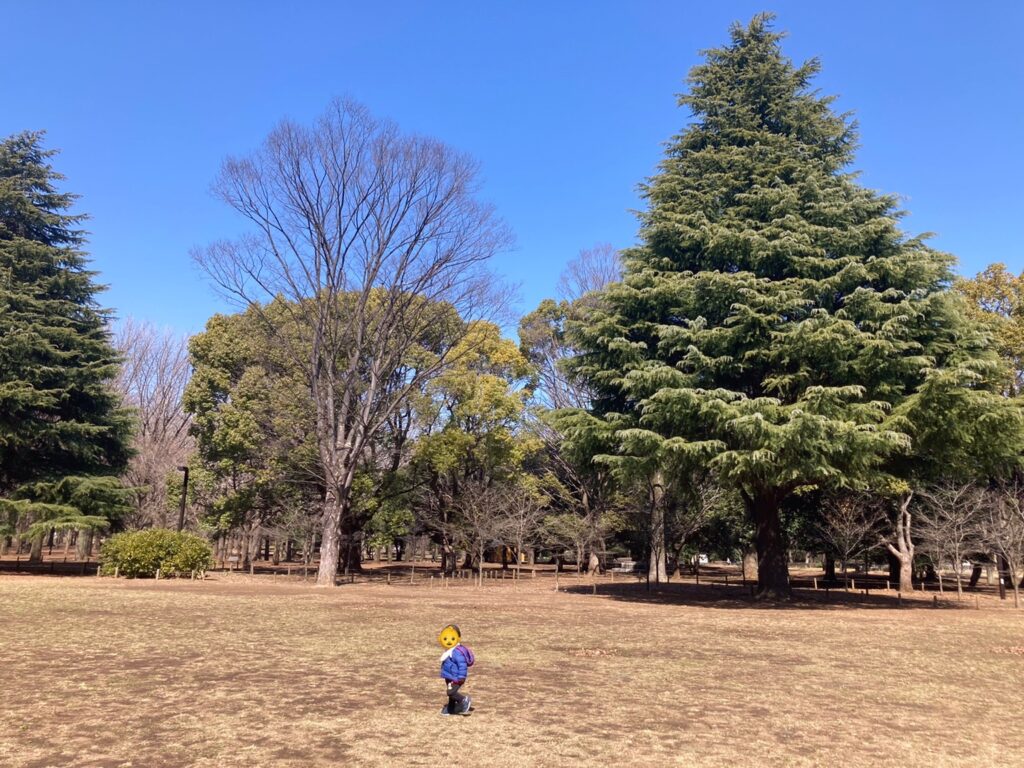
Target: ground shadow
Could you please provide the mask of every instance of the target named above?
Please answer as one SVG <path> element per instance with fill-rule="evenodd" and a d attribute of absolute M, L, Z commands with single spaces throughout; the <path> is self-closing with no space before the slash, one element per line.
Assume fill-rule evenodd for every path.
<path fill-rule="evenodd" d="M 736 583 L 726 584 L 716 582 L 700 584 L 681 582 L 648 585 L 644 580 L 633 583 L 614 583 L 602 582 L 568 585 L 562 590 L 569 594 L 596 595 L 624 602 L 699 606 L 726 609 L 768 609 L 772 610 L 801 609 L 872 608 L 876 609 L 941 610 L 975 609 L 974 596 L 966 596 L 962 602 L 947 596 L 941 600 L 937 594 L 916 592 L 913 597 L 906 597 L 894 591 L 844 590 L 842 583 L 816 589 L 794 583 L 792 599 L 785 601 L 762 600 L 755 597 L 753 584 Z"/>

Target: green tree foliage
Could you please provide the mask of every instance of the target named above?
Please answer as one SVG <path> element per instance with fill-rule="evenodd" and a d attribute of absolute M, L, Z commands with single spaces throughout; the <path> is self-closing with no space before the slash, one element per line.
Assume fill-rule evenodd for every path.
<path fill-rule="evenodd" d="M 582 353 L 574 364 L 595 394 L 594 414 L 616 430 L 617 450 L 597 459 L 614 466 L 709 466 L 722 481 L 737 488 L 755 526 L 760 594 L 786 596 L 790 592 L 779 504 L 796 491 L 811 486 L 891 486 L 914 470 L 915 460 L 942 446 L 946 462 L 963 447 L 1000 446 L 991 461 L 1012 459 L 1017 448 L 1003 438 L 1018 433 L 1019 416 L 992 392 L 997 376 L 985 335 L 965 318 L 961 300 L 949 290 L 952 258 L 901 232 L 895 198 L 862 188 L 849 170 L 856 141 L 855 126 L 811 87 L 818 61 L 795 65 L 783 55 L 769 15 L 757 16 L 747 27 L 733 26 L 730 44 L 707 52 L 706 61 L 691 72 L 688 93 L 679 100 L 693 112 L 694 122 L 671 141 L 657 175 L 643 188 L 649 207 L 641 216 L 642 245 L 625 253 L 626 275 L 575 330 Z"/>
<path fill-rule="evenodd" d="M 0 141 L 0 498 L 9 499 L 4 508 L 28 517 L 28 522 L 86 528 L 94 527 L 97 508 L 119 493 L 112 481 L 96 479 L 121 473 L 129 457 L 131 414 L 119 406 L 119 398 L 111 386 L 119 364 L 107 328 L 108 313 L 96 304 L 97 285 L 84 252 L 85 234 L 80 227 L 84 216 L 68 213 L 77 196 L 56 189 L 63 177 L 48 163 L 55 151 L 43 149 L 42 134 L 28 132 Z M 41 537 L 37 526 L 31 531 Z"/>
<path fill-rule="evenodd" d="M 187 532 L 176 532 L 165 529 L 146 529 L 148 530 L 119 533 L 104 543 L 101 549 L 101 572 L 108 575 L 118 574 L 130 578 L 156 576 L 158 570 L 164 575 L 187 575 L 209 569 L 213 564 L 213 555 L 211 547 L 205 539 Z"/>
<path fill-rule="evenodd" d="M 425 491 L 420 496 L 419 508 L 425 525 L 435 536 L 444 549 L 447 568 L 455 565 L 449 558 L 459 527 L 459 511 L 477 507 L 459 503 L 460 497 L 469 492 L 516 476 L 540 449 L 540 442 L 522 428 L 530 392 L 532 368 L 517 346 L 501 336 L 500 329 L 491 322 L 477 322 L 472 325 L 453 351 L 453 364 L 448 370 L 428 383 L 415 403 L 417 426 L 420 435 L 413 450 L 413 472 Z"/>
<path fill-rule="evenodd" d="M 193 474 L 193 493 L 204 513 L 205 523 L 218 533 L 239 529 L 252 539 L 281 512 L 290 507 L 313 508 L 322 496 L 317 470 L 318 456 L 315 443 L 313 406 L 303 380 L 277 346 L 279 335 L 265 330 L 266 317 L 275 317 L 282 325 L 287 323 L 287 312 L 272 306 L 258 313 L 252 310 L 233 315 L 216 315 L 208 321 L 205 331 L 190 340 L 190 354 L 194 372 L 184 394 L 184 408 L 193 417 L 192 432 L 198 445 Z"/>
<path fill-rule="evenodd" d="M 990 326 L 1000 355 L 1007 363 L 1007 392 L 1014 396 L 1020 394 L 1024 385 L 1024 272 L 1016 276 L 1001 263 L 991 265 L 971 279 L 957 279 L 955 289 L 967 299 L 968 312 L 978 320 Z"/>

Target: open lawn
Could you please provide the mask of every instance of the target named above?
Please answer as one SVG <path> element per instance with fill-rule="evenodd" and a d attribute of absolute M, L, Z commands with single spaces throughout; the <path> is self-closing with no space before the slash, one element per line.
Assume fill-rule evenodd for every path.
<path fill-rule="evenodd" d="M 741 598 L 742 588 L 680 586 L 651 596 L 640 585 L 602 582 L 595 597 L 587 580 L 564 579 L 557 594 L 550 576 L 513 583 L 489 579 L 481 589 L 459 580 L 450 588 L 380 582 L 316 589 L 295 579 L 214 574 L 204 582 L 0 575 L 0 766 L 357 766 L 684 765 L 875 766 L 1024 765 L 1024 612 L 993 601 L 934 609 L 930 597 L 896 603 L 880 596 L 863 605 L 802 602 L 783 607 L 758 607 Z M 477 707 L 471 718 L 440 717 L 444 687 L 437 676 L 439 628 L 454 620 L 479 659 L 466 687 Z"/>

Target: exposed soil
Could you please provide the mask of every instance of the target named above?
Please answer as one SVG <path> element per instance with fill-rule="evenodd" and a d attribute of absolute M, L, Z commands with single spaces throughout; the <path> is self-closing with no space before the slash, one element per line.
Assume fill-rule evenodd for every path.
<path fill-rule="evenodd" d="M 590 580 L 562 575 L 557 593 L 551 573 L 517 582 L 488 578 L 480 588 L 461 578 L 444 587 L 423 570 L 412 587 L 396 568 L 391 586 L 373 572 L 357 583 L 322 590 L 286 577 L 215 574 L 205 581 L 0 576 L 0 765 L 16 767 L 326 766 L 565 765 L 600 762 L 633 765 L 905 766 L 1024 765 L 1024 727 L 1017 711 L 1024 684 L 1024 613 L 990 596 L 957 604 L 953 593 L 935 610 L 932 596 L 869 595 L 799 592 L 796 601 L 781 608 L 753 602 L 742 585 L 680 583 L 649 592 L 634 580 L 600 580 L 596 597 Z M 436 634 L 448 622 L 458 623 L 478 658 L 466 687 L 476 708 L 471 718 L 443 718 Z"/>

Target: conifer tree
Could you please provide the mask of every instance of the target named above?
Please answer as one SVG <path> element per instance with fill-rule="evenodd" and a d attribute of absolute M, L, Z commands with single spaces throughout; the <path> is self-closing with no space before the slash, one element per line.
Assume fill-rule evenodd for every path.
<path fill-rule="evenodd" d="M 79 515 L 82 529 L 96 528 L 96 515 L 80 504 L 83 488 L 101 487 L 109 495 L 108 483 L 67 482 L 67 477 L 116 476 L 126 464 L 131 423 L 130 413 L 122 408 L 111 384 L 119 364 L 106 327 L 109 314 L 94 301 L 99 290 L 84 253 L 83 215 L 69 213 L 77 196 L 59 191 L 56 185 L 64 178 L 48 164 L 55 151 L 44 149 L 40 132 L 27 132 L 0 141 L 0 499 L 6 513 L 27 514 L 35 523 L 50 517 L 59 528 L 72 526 Z"/>
<path fill-rule="evenodd" d="M 649 207 L 641 216 L 641 245 L 625 253 L 626 273 L 574 332 L 580 353 L 573 367 L 596 395 L 593 412 L 575 418 L 580 430 L 595 418 L 617 430 L 617 452 L 594 458 L 623 471 L 639 467 L 652 476 L 698 463 L 738 489 L 755 529 L 761 596 L 784 597 L 789 595 L 786 549 L 780 517 L 780 503 L 797 492 L 828 487 L 902 488 L 940 447 L 945 464 L 954 459 L 953 448 L 987 445 L 992 451 L 971 466 L 979 471 L 1016 458 L 1019 417 L 1014 407 L 994 393 L 997 373 L 983 333 L 965 317 L 960 299 L 950 291 L 952 258 L 901 232 L 896 198 L 862 188 L 851 170 L 857 127 L 811 87 L 818 61 L 795 65 L 783 55 L 770 15 L 759 15 L 747 26 L 733 25 L 730 44 L 707 52 L 705 61 L 692 70 L 681 104 L 691 109 L 695 121 L 670 142 L 658 173 L 642 188 Z"/>

